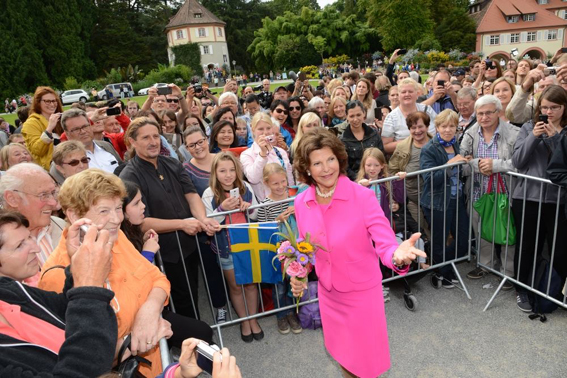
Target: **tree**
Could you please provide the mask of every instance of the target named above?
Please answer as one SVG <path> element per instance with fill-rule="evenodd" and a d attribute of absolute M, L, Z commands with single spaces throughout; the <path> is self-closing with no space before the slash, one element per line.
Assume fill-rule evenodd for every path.
<path fill-rule="evenodd" d="M 382 38 L 382 45 L 385 50 L 391 51 L 397 48 L 411 48 L 417 41 L 433 34 L 433 22 L 432 22 L 429 8 L 430 0 L 422 0 L 418 1 L 410 0 L 367 0 L 365 3 L 369 24 L 377 29 Z"/>
<path fill-rule="evenodd" d="M 199 76 L 203 76 L 203 69 L 201 65 L 200 54 L 200 46 L 196 43 L 187 43 L 189 44 L 180 45 L 173 47 L 172 50 L 175 56 L 175 64 L 180 64 L 185 65 L 191 68 L 194 73 Z"/>
<path fill-rule="evenodd" d="M 435 35 L 440 44 L 442 50 L 447 51 L 457 48 L 463 51 L 474 51 L 476 42 L 476 25 L 473 19 L 468 16 L 468 11 L 459 7 L 455 7 L 449 11 L 435 29 Z"/>
<path fill-rule="evenodd" d="M 327 49 L 327 42 L 326 38 L 319 36 L 308 35 L 308 41 L 312 44 L 316 52 L 320 54 L 321 56 L 322 63 L 324 59 L 323 54 Z"/>

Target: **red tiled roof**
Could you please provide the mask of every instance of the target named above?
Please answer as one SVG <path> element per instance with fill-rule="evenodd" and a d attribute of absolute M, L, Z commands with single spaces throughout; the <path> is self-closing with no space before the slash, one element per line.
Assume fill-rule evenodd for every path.
<path fill-rule="evenodd" d="M 549 0 L 548 4 L 542 5 L 538 5 L 548 10 L 556 9 L 567 8 L 567 2 L 560 0 Z"/>
<path fill-rule="evenodd" d="M 567 26 L 567 20 L 562 19 L 539 5 L 533 0 L 493 0 L 486 8 L 486 13 L 478 25 L 477 29 L 477 33 L 482 33 L 502 31 L 537 29 L 556 27 L 563 27 Z M 515 23 L 508 23 L 506 19 L 506 14 L 511 15 L 518 15 L 519 13 L 526 14 L 531 14 L 535 13 L 535 21 L 523 21 L 521 15 L 519 21 Z M 516 13 L 507 13 L 512 12 L 512 8 L 517 9 Z"/>

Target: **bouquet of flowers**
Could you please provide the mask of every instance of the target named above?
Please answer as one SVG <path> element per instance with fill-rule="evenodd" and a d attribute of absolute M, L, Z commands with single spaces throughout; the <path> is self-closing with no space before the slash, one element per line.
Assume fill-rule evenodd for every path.
<path fill-rule="evenodd" d="M 287 272 L 288 276 L 293 277 L 302 282 L 307 282 L 307 276 L 312 270 L 315 263 L 315 254 L 318 249 L 323 248 L 318 245 L 313 243 L 310 239 L 310 233 L 305 234 L 305 239 L 297 238 L 286 220 L 284 223 L 288 233 L 279 232 L 274 234 L 281 238 L 282 242 L 278 243 L 276 256 L 272 259 L 272 264 L 275 270 L 275 263 L 277 259 L 282 265 L 282 279 Z M 297 305 L 296 312 L 298 310 L 301 297 L 297 297 Z"/>

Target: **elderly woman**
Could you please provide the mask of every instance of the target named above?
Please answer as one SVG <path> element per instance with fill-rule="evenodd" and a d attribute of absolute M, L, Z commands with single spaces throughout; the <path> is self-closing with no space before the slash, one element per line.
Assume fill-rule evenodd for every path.
<path fill-rule="evenodd" d="M 424 146 L 431 140 L 432 136 L 427 132 L 430 122 L 429 116 L 424 112 L 414 112 L 407 116 L 406 122 L 410 132 L 410 136 L 398 144 L 389 162 L 389 171 L 390 175 L 396 175 L 401 172 L 411 173 L 420 170 L 420 165 L 421 153 Z M 429 229 L 425 223 L 423 213 L 421 210 L 418 200 L 419 193 L 423 191 L 423 181 L 421 180 L 418 188 L 418 180 L 415 176 L 406 179 L 407 208 L 414 220 L 420 220 L 421 225 L 428 237 L 430 237 Z"/>
<path fill-rule="evenodd" d="M 109 275 L 103 286 L 115 292 L 115 297 L 111 303 L 118 319 L 118 339 L 122 338 L 128 334 L 132 336 L 131 348 L 132 354 L 140 354 L 152 363 L 151 367 L 142 364 L 139 371 L 146 376 L 156 376 L 162 371 L 158 343 L 161 338 L 171 334 L 168 323 L 161 319 L 160 315 L 169 295 L 170 284 L 165 275 L 139 253 L 120 229 L 124 216 L 121 203 L 126 195 L 125 186 L 118 177 L 97 169 L 90 169 L 69 177 L 62 186 L 59 197 L 61 206 L 67 217 L 73 223 L 82 218 L 90 219 L 93 225 L 110 233 L 109 241 L 112 245 L 112 263 Z M 65 230 L 58 245 L 42 268 L 43 274 L 39 284 L 41 289 L 59 292 L 63 290 L 65 280 L 63 267 L 70 265 L 67 238 L 71 231 Z M 78 243 L 74 238 L 75 248 Z"/>
<path fill-rule="evenodd" d="M 302 138 L 308 131 L 313 130 L 318 127 L 321 127 L 321 119 L 316 112 L 306 112 L 301 118 L 299 124 L 298 130 L 295 138 L 290 148 L 290 161 L 293 161 L 293 155 L 299 144 Z"/>
<path fill-rule="evenodd" d="M 291 187 L 294 183 L 293 170 L 286 152 L 282 149 L 276 146 L 276 138 L 274 134 L 277 132 L 277 126 L 274 125 L 270 116 L 265 113 L 259 112 L 254 117 L 251 124 L 254 141 L 253 145 L 241 154 L 240 158 L 246 178 L 251 185 L 258 200 L 261 201 L 265 199 L 269 189 L 263 184 L 263 168 L 268 163 L 279 163 L 287 172 L 288 183 Z"/>
<path fill-rule="evenodd" d="M 394 152 L 396 145 L 402 140 L 409 136 L 409 131 L 406 122 L 406 117 L 411 113 L 418 111 L 424 111 L 429 115 L 431 122 L 428 129 L 431 134 L 435 134 L 435 120 L 436 114 L 430 106 L 418 104 L 417 99 L 421 92 L 421 88 L 418 83 L 411 79 L 404 79 L 398 83 L 399 96 L 400 100 L 400 105 L 391 112 L 384 120 L 382 134 L 381 134 L 385 152 L 390 154 Z"/>
<path fill-rule="evenodd" d="M 348 158 L 347 176 L 352 180 L 356 180 L 362 157 L 365 149 L 372 147 L 376 147 L 383 151 L 382 141 L 375 129 L 370 127 L 364 123 L 367 114 L 366 109 L 359 100 L 353 100 L 347 104 L 347 117 L 346 128 L 342 134 L 341 139 L 345 146 Z"/>
<path fill-rule="evenodd" d="M 361 102 L 364 106 L 367 112 L 364 122 L 367 124 L 373 124 L 375 119 L 374 110 L 377 106 L 375 101 L 371 90 L 372 86 L 370 81 L 362 77 L 357 83 L 355 92 L 352 96 L 351 100 L 357 100 Z"/>
<path fill-rule="evenodd" d="M 322 119 L 326 118 L 326 108 L 324 100 L 320 97 L 318 96 L 314 96 L 309 102 L 309 108 L 317 112 L 320 118 Z"/>
<path fill-rule="evenodd" d="M 417 250 L 414 245 L 420 234 L 414 235 L 399 246 L 389 223 L 380 207 L 373 191 L 349 180 L 347 176 L 348 157 L 343 144 L 328 130 L 321 128 L 304 136 L 296 152 L 294 165 L 301 181 L 309 185 L 308 189 L 297 196 L 294 203 L 296 217 L 300 236 L 304 237 L 308 232 L 321 247 L 316 253 L 316 265 L 320 311 L 326 348 L 341 366 L 345 377 L 377 377 L 390 368 L 390 362 L 386 322 L 381 282 L 380 259 L 383 265 L 401 274 L 407 272 L 409 263 L 418 256 L 426 257 L 424 252 Z M 298 297 L 306 285 L 292 278 L 292 292 Z"/>
<path fill-rule="evenodd" d="M 506 109 L 516 91 L 516 87 L 514 82 L 504 77 L 501 77 L 492 83 L 490 94 L 494 95 L 501 101 L 502 109 L 499 113 L 499 117 L 503 120 L 507 122 L 508 120 L 506 117 Z"/>
<path fill-rule="evenodd" d="M 422 174 L 423 182 L 423 192 L 421 198 L 421 205 L 424 209 L 424 215 L 431 228 L 433 264 L 438 264 L 465 255 L 468 250 L 469 239 L 468 241 L 469 222 L 463 189 L 459 174 L 463 170 L 456 166 L 450 168 L 436 170 Z M 469 158 L 462 156 L 456 137 L 458 121 L 458 114 L 452 110 L 446 109 L 437 116 L 436 135 L 422 148 L 420 166 L 421 170 L 437 167 L 442 165 L 463 162 L 468 162 Z M 457 281 L 451 265 L 445 265 L 439 269 L 432 279 L 433 284 L 441 283 L 444 288 L 452 289 Z M 447 246 L 449 234 L 454 237 Z"/>
<path fill-rule="evenodd" d="M 79 226 L 89 221 L 81 220 L 69 227 L 67 243 L 73 264 L 62 277 L 66 284 L 61 295 L 22 284 L 23 280 L 33 276 L 38 272 L 37 258 L 40 248 L 29 232 L 27 219 L 19 213 L 1 212 L 0 218 L 0 341 L 2 348 L 0 355 L 0 373 L 7 377 L 96 377 L 111 370 L 117 339 L 116 316 L 110 304 L 114 295 L 109 288 L 103 287 L 110 270 L 111 259 L 108 230 L 102 230 L 97 234 L 96 229 L 88 230 L 81 244 L 79 240 Z"/>
<path fill-rule="evenodd" d="M 2 171 L 7 171 L 11 167 L 17 164 L 27 162 L 33 162 L 32 157 L 29 151 L 25 145 L 17 143 L 13 143 L 3 147 L 0 151 L 0 158 L 2 166 Z"/>
<path fill-rule="evenodd" d="M 45 169 L 49 170 L 52 157 L 54 143 L 63 132 L 59 122 L 63 110 L 61 101 L 53 89 L 49 87 L 37 87 L 32 101 L 30 114 L 28 118 L 24 123 L 22 129 L 22 134 L 35 162 L 36 162 Z"/>
<path fill-rule="evenodd" d="M 86 156 L 86 150 L 81 142 L 77 141 L 67 141 L 60 144 L 54 149 L 53 160 L 54 165 L 49 173 L 53 176 L 60 185 L 64 182 L 66 178 L 83 171 L 89 168 L 89 164 L 90 158 Z"/>
<path fill-rule="evenodd" d="M 554 236 L 554 230 L 567 230 L 567 222 L 564 209 L 564 196 L 558 198 L 558 186 L 542 184 L 536 181 L 518 179 L 512 194 L 513 202 L 513 211 L 517 232 L 517 237 L 522 246 L 521 256 L 515 254 L 514 267 L 520 282 L 531 286 L 530 277 L 534 261 L 534 250 L 540 258 L 543 253 L 544 241 L 547 241 L 548 255 L 551 256 L 551 251 L 555 248 L 553 266 L 561 277 L 563 283 L 567 277 L 567 232 L 559 232 Z M 512 158 L 512 162 L 518 173 L 548 179 L 547 168 L 551 153 L 560 147 L 561 138 L 566 138 L 561 134 L 567 124 L 567 92 L 559 86 L 551 85 L 545 89 L 539 98 L 538 103 L 533 121 L 526 122 L 520 130 L 515 143 Z M 528 296 L 529 292 L 521 287 L 517 287 L 517 305 L 523 311 L 528 312 L 532 310 Z M 538 120 L 540 114 L 548 117 L 546 122 Z M 537 218 L 541 214 L 541 223 Z M 556 210 L 558 217 L 556 222 Z"/>
<path fill-rule="evenodd" d="M 234 117 L 238 116 L 239 111 L 238 106 L 238 99 L 236 95 L 232 92 L 224 92 L 219 98 L 218 102 L 218 106 L 213 113 L 205 118 L 205 121 L 209 124 L 215 124 L 214 117 L 219 110 L 224 108 L 228 108 L 231 110 Z"/>
<path fill-rule="evenodd" d="M 502 107 L 500 100 L 492 95 L 485 95 L 476 101 L 475 108 L 477 123 L 466 131 L 463 137 L 461 145 L 462 156 L 472 156 L 470 163 L 470 169 L 465 169 L 464 174 L 470 176 L 467 182 L 467 194 L 471 194 L 470 185 L 474 185 L 471 201 L 476 202 L 481 196 L 487 192 L 489 180 L 492 175 L 496 180 L 493 188 L 495 192 L 498 179 L 496 174 L 515 170 L 512 160 L 512 156 L 519 129 L 499 118 Z M 496 267 L 506 261 L 505 274 L 514 277 L 514 246 L 504 246 L 507 253 L 507 258 L 501 257 L 500 253 L 503 247 L 499 244 L 494 244 L 495 256 L 495 261 L 492 260 L 492 242 L 479 240 L 480 245 L 476 245 L 479 251 L 478 262 L 487 266 L 491 265 Z M 466 274 L 471 279 L 479 279 L 486 275 L 486 271 L 479 267 Z M 473 227 L 476 234 L 479 221 L 478 212 L 473 211 L 472 217 Z M 505 191 L 508 195 L 509 183 L 506 176 L 503 176 L 505 185 Z M 507 281 L 502 289 L 512 290 L 512 285 Z"/>

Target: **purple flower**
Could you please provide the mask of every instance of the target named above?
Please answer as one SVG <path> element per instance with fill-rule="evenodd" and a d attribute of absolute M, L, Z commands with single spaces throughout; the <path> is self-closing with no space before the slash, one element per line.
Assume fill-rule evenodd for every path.
<path fill-rule="evenodd" d="M 308 263 L 309 263 L 309 257 L 307 255 L 300 253 L 298 253 L 297 256 L 297 260 L 300 264 L 304 266 Z"/>

